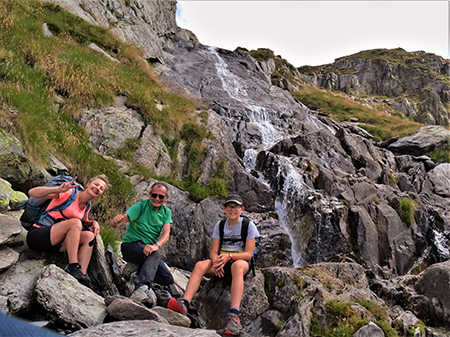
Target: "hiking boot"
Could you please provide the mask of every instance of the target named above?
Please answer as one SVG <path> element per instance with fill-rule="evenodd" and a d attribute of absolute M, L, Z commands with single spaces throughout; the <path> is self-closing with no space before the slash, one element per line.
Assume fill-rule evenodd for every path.
<path fill-rule="evenodd" d="M 227 319 L 227 323 L 225 327 L 224 334 L 231 335 L 239 335 L 241 328 L 240 320 L 239 316 L 236 315 L 232 313 L 229 313 Z"/>
<path fill-rule="evenodd" d="M 145 302 L 148 298 L 148 291 L 149 289 L 147 285 L 142 285 L 134 291 L 132 295 L 131 294 L 130 299 L 139 303 Z"/>
<path fill-rule="evenodd" d="M 79 283 L 83 284 L 88 281 L 88 279 L 86 275 L 81 272 L 81 266 L 78 264 L 74 265 L 73 265 L 66 268 L 65 272 L 66 272 L 75 278 Z"/>
<path fill-rule="evenodd" d="M 178 300 L 174 298 L 172 298 L 168 301 L 167 308 L 182 314 L 186 316 L 188 313 L 188 311 L 185 305 L 183 300 Z"/>

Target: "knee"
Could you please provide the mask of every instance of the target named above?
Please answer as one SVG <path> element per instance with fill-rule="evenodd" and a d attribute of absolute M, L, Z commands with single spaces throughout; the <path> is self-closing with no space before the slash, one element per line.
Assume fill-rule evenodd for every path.
<path fill-rule="evenodd" d="M 205 261 L 201 261 L 197 262 L 192 273 L 199 274 L 202 276 L 207 272 L 210 266 L 210 260 L 203 260 Z"/>
<path fill-rule="evenodd" d="M 231 266 L 231 271 L 232 275 L 244 275 L 248 269 L 248 265 L 247 261 L 243 260 L 237 260 L 239 261 L 235 261 Z"/>
<path fill-rule="evenodd" d="M 81 220 L 77 219 L 68 219 L 70 220 L 66 220 L 70 229 L 77 230 L 81 231 L 82 229 L 82 224 Z"/>

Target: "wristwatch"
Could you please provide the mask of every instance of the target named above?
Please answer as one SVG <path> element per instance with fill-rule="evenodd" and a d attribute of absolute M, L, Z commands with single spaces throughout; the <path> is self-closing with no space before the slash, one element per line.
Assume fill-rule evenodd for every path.
<path fill-rule="evenodd" d="M 161 247 L 161 246 L 159 242 L 156 242 L 156 244 L 160 249 Z"/>

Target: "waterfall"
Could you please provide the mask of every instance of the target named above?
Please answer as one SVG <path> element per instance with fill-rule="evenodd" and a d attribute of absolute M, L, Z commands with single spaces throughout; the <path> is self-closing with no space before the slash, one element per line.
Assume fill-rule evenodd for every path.
<path fill-rule="evenodd" d="M 304 197 L 305 186 L 303 182 L 303 178 L 293 166 L 290 160 L 282 157 L 279 171 L 277 175 L 279 177 L 284 176 L 284 183 L 282 188 L 275 201 L 275 210 L 279 216 L 279 220 L 289 235 L 292 245 L 291 249 L 294 267 L 300 267 L 306 265 L 306 262 L 302 259 L 300 251 L 304 247 L 301 247 L 301 241 L 295 235 L 295 230 L 298 223 L 297 214 L 301 214 L 299 208 Z"/>
<path fill-rule="evenodd" d="M 270 114 L 275 114 L 275 111 L 270 111 L 260 105 L 248 95 L 244 81 L 229 70 L 227 65 L 217 51 L 215 47 L 209 47 L 208 49 L 211 55 L 215 58 L 215 62 L 214 62 L 217 73 L 222 83 L 223 88 L 231 98 L 241 103 L 245 107 L 245 111 L 243 113 L 250 123 L 254 125 L 259 130 L 265 149 L 270 147 L 283 138 L 283 133 L 272 124 L 270 120 Z"/>
<path fill-rule="evenodd" d="M 450 257 L 450 252 L 448 248 L 447 249 L 446 239 L 445 235 L 433 229 L 433 234 L 434 238 L 433 242 L 437 249 L 437 251 L 439 255 L 442 259 L 444 261 L 449 259 Z"/>

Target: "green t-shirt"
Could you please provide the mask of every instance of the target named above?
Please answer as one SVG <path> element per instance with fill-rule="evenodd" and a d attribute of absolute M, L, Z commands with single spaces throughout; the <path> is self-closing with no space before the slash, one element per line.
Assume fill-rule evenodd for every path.
<path fill-rule="evenodd" d="M 163 205 L 159 210 L 156 210 L 149 200 L 151 199 L 146 199 L 139 202 L 130 207 L 126 212 L 130 219 L 130 222 L 123 240 L 123 242 L 133 242 L 140 241 L 152 245 L 156 243 L 160 235 L 162 228 L 165 224 L 172 223 L 171 210 L 167 207 Z"/>

